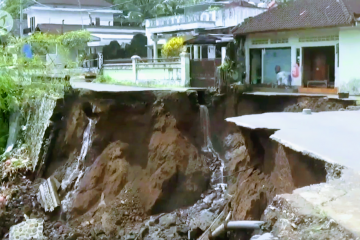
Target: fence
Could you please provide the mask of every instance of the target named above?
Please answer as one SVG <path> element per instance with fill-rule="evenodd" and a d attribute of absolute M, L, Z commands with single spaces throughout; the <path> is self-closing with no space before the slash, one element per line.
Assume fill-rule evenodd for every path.
<path fill-rule="evenodd" d="M 179 58 L 163 59 L 142 59 L 138 56 L 134 56 L 130 59 L 122 59 L 106 60 L 103 66 L 103 76 L 111 78 L 114 82 L 129 82 L 134 84 L 132 85 L 137 85 L 142 84 L 158 86 L 171 86 L 186 87 L 190 86 L 190 72 L 189 53 L 181 53 Z"/>
<path fill-rule="evenodd" d="M 220 58 L 218 59 L 195 59 L 190 61 L 190 70 L 191 82 L 191 86 L 196 87 L 215 87 L 216 83 L 215 84 L 216 76 L 216 71 L 217 67 L 221 65 L 221 60 Z"/>

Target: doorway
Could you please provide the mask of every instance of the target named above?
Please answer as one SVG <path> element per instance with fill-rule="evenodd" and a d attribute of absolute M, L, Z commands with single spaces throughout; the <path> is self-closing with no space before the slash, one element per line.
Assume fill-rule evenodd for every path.
<path fill-rule="evenodd" d="M 302 81 L 304 87 L 320 87 L 333 88 L 335 81 L 335 46 L 327 46 L 323 47 L 307 47 L 303 48 L 303 77 Z"/>
<path fill-rule="evenodd" d="M 250 49 L 250 84 L 261 84 L 262 82 L 262 49 Z"/>

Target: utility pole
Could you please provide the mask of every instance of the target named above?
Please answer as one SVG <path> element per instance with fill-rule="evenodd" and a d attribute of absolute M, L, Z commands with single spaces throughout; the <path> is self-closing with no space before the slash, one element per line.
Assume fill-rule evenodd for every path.
<path fill-rule="evenodd" d="M 19 19 L 20 25 L 20 38 L 24 37 L 23 36 L 23 29 L 22 24 L 23 16 L 23 12 L 22 1 L 24 0 L 20 0 L 20 21 Z"/>

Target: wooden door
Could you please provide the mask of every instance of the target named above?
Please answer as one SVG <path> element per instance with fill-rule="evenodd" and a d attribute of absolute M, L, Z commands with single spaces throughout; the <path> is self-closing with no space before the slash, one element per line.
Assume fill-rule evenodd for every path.
<path fill-rule="evenodd" d="M 313 66 L 313 80 L 328 80 L 327 77 L 327 68 L 326 55 L 322 53 L 316 53 L 314 57 Z"/>

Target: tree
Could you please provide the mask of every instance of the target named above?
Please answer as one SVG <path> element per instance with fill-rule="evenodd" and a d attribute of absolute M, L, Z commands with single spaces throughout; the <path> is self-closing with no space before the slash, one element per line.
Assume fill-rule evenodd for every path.
<path fill-rule="evenodd" d="M 73 32 L 62 35 L 53 35 L 40 33 L 36 33 L 27 38 L 20 38 L 10 37 L 6 47 L 0 49 L 0 118 L 0 152 L 3 151 L 6 144 L 7 137 L 2 137 L 8 134 L 9 113 L 16 111 L 20 111 L 23 116 L 32 107 L 28 104 L 33 101 L 41 101 L 45 95 L 57 98 L 63 95 L 65 88 L 69 84 L 67 81 L 55 79 L 47 80 L 46 73 L 49 68 L 41 59 L 40 55 L 47 54 L 52 47 L 57 45 L 58 50 L 66 55 L 73 48 L 77 46 L 83 46 L 86 42 L 90 40 L 90 32 L 78 31 L 80 32 Z M 31 45 L 34 56 L 28 59 L 22 52 L 25 43 Z M 38 71 L 45 74 L 43 77 L 34 77 L 34 71 Z M 8 57 L 15 53 L 18 56 L 15 60 Z"/>
<path fill-rule="evenodd" d="M 175 38 L 171 38 L 167 43 L 163 45 L 163 47 L 161 51 L 163 57 L 164 56 L 165 58 L 174 57 L 179 57 L 180 53 L 183 51 L 184 47 L 184 39 L 181 37 L 173 37 Z"/>
<path fill-rule="evenodd" d="M 146 49 L 147 41 L 147 37 L 142 34 L 136 34 L 131 41 L 130 48 L 130 52 L 131 56 L 136 55 L 140 56 L 141 57 L 146 57 L 147 55 L 147 47 Z"/>
<path fill-rule="evenodd" d="M 139 21 L 141 22 L 146 19 L 151 18 L 157 17 L 174 15 L 181 6 L 185 5 L 189 5 L 204 1 L 206 0 L 135 0 L 131 1 L 125 0 L 113 0 L 117 8 L 123 10 L 127 11 L 128 13 L 125 18 L 129 21 Z"/>
<path fill-rule="evenodd" d="M 20 0 L 6 0 L 5 0 L 3 5 L 2 10 L 8 12 L 13 18 L 14 19 L 20 19 L 20 6 L 22 5 L 23 9 L 24 9 L 33 3 L 29 0 L 21 0 L 23 2 L 20 5 Z"/>

